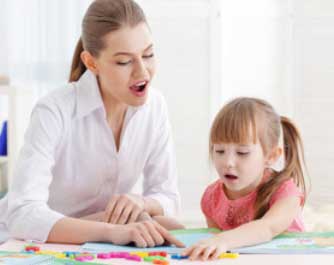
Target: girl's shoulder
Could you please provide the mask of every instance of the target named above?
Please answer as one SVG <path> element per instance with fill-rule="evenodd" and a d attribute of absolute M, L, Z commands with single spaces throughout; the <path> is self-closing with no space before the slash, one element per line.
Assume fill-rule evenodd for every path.
<path fill-rule="evenodd" d="M 289 180 L 285 180 L 274 193 L 271 198 L 270 203 L 270 205 L 274 204 L 278 200 L 292 196 L 300 197 L 301 198 L 301 202 L 303 202 L 304 198 L 304 195 L 300 189 L 293 180 L 294 179 L 287 179 Z"/>

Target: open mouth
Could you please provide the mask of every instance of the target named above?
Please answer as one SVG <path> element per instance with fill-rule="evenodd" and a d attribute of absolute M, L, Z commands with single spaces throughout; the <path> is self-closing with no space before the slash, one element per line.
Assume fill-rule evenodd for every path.
<path fill-rule="evenodd" d="M 226 179 L 231 180 L 236 180 L 239 178 L 237 176 L 230 174 L 226 174 L 224 175 Z"/>
<path fill-rule="evenodd" d="M 135 84 L 130 87 L 131 90 L 136 93 L 140 93 L 144 92 L 148 84 L 148 81 L 141 81 Z"/>

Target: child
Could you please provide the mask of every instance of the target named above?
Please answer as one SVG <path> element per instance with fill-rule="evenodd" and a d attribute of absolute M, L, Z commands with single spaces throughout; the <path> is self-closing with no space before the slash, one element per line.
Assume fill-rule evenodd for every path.
<path fill-rule="evenodd" d="M 270 240 L 277 235 L 285 231 L 303 231 L 304 227 L 301 217 L 301 209 L 305 201 L 306 191 L 303 170 L 303 148 L 301 138 L 295 126 L 288 118 L 278 115 L 270 104 L 261 99 L 240 97 L 235 99 L 222 108 L 215 119 L 210 132 L 210 153 L 215 167 L 219 175 L 219 179 L 207 187 L 201 201 L 201 206 L 209 227 L 213 227 L 228 231 L 220 233 L 209 239 L 200 241 L 184 251 L 182 255 L 188 255 L 190 259 L 200 259 L 204 260 L 217 258 L 220 254 L 235 248 L 261 243 Z M 280 159 L 284 158 L 284 165 L 280 168 L 276 168 Z M 283 145 L 279 143 L 282 136 L 283 141 Z"/>

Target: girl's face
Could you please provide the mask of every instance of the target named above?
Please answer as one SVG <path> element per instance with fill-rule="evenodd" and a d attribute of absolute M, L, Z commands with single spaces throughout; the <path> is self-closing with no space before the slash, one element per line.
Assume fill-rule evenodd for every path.
<path fill-rule="evenodd" d="M 227 143 L 213 144 L 213 162 L 218 173 L 225 186 L 227 196 L 231 199 L 236 199 L 249 193 L 255 189 L 261 182 L 268 160 L 264 154 L 259 141 L 255 144 L 253 143 L 241 144 Z"/>
<path fill-rule="evenodd" d="M 106 35 L 104 39 L 106 47 L 102 50 L 97 58 L 92 58 L 92 70 L 98 77 L 100 87 L 103 99 L 112 100 L 112 102 L 135 106 L 139 106 L 145 103 L 147 97 L 150 84 L 155 72 L 155 63 L 151 33 L 146 23 L 141 23 L 133 27 L 123 27 Z"/>

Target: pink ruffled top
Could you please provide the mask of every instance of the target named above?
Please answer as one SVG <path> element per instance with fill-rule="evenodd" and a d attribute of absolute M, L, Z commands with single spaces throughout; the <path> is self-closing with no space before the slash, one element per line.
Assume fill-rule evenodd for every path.
<path fill-rule="evenodd" d="M 218 180 L 208 186 L 203 195 L 201 202 L 201 207 L 203 212 L 206 217 L 216 223 L 221 230 L 230 230 L 253 220 L 255 214 L 254 207 L 257 194 L 257 190 L 254 191 L 240 198 L 233 200 L 228 199 L 224 191 L 224 183 L 220 180 Z M 291 196 L 297 196 L 301 198 L 301 203 L 303 202 L 304 198 L 303 194 L 291 179 L 282 183 L 282 184 L 274 194 L 270 200 L 269 207 L 271 207 L 277 200 Z M 305 230 L 300 211 L 287 230 L 290 232 L 301 232 Z"/>

